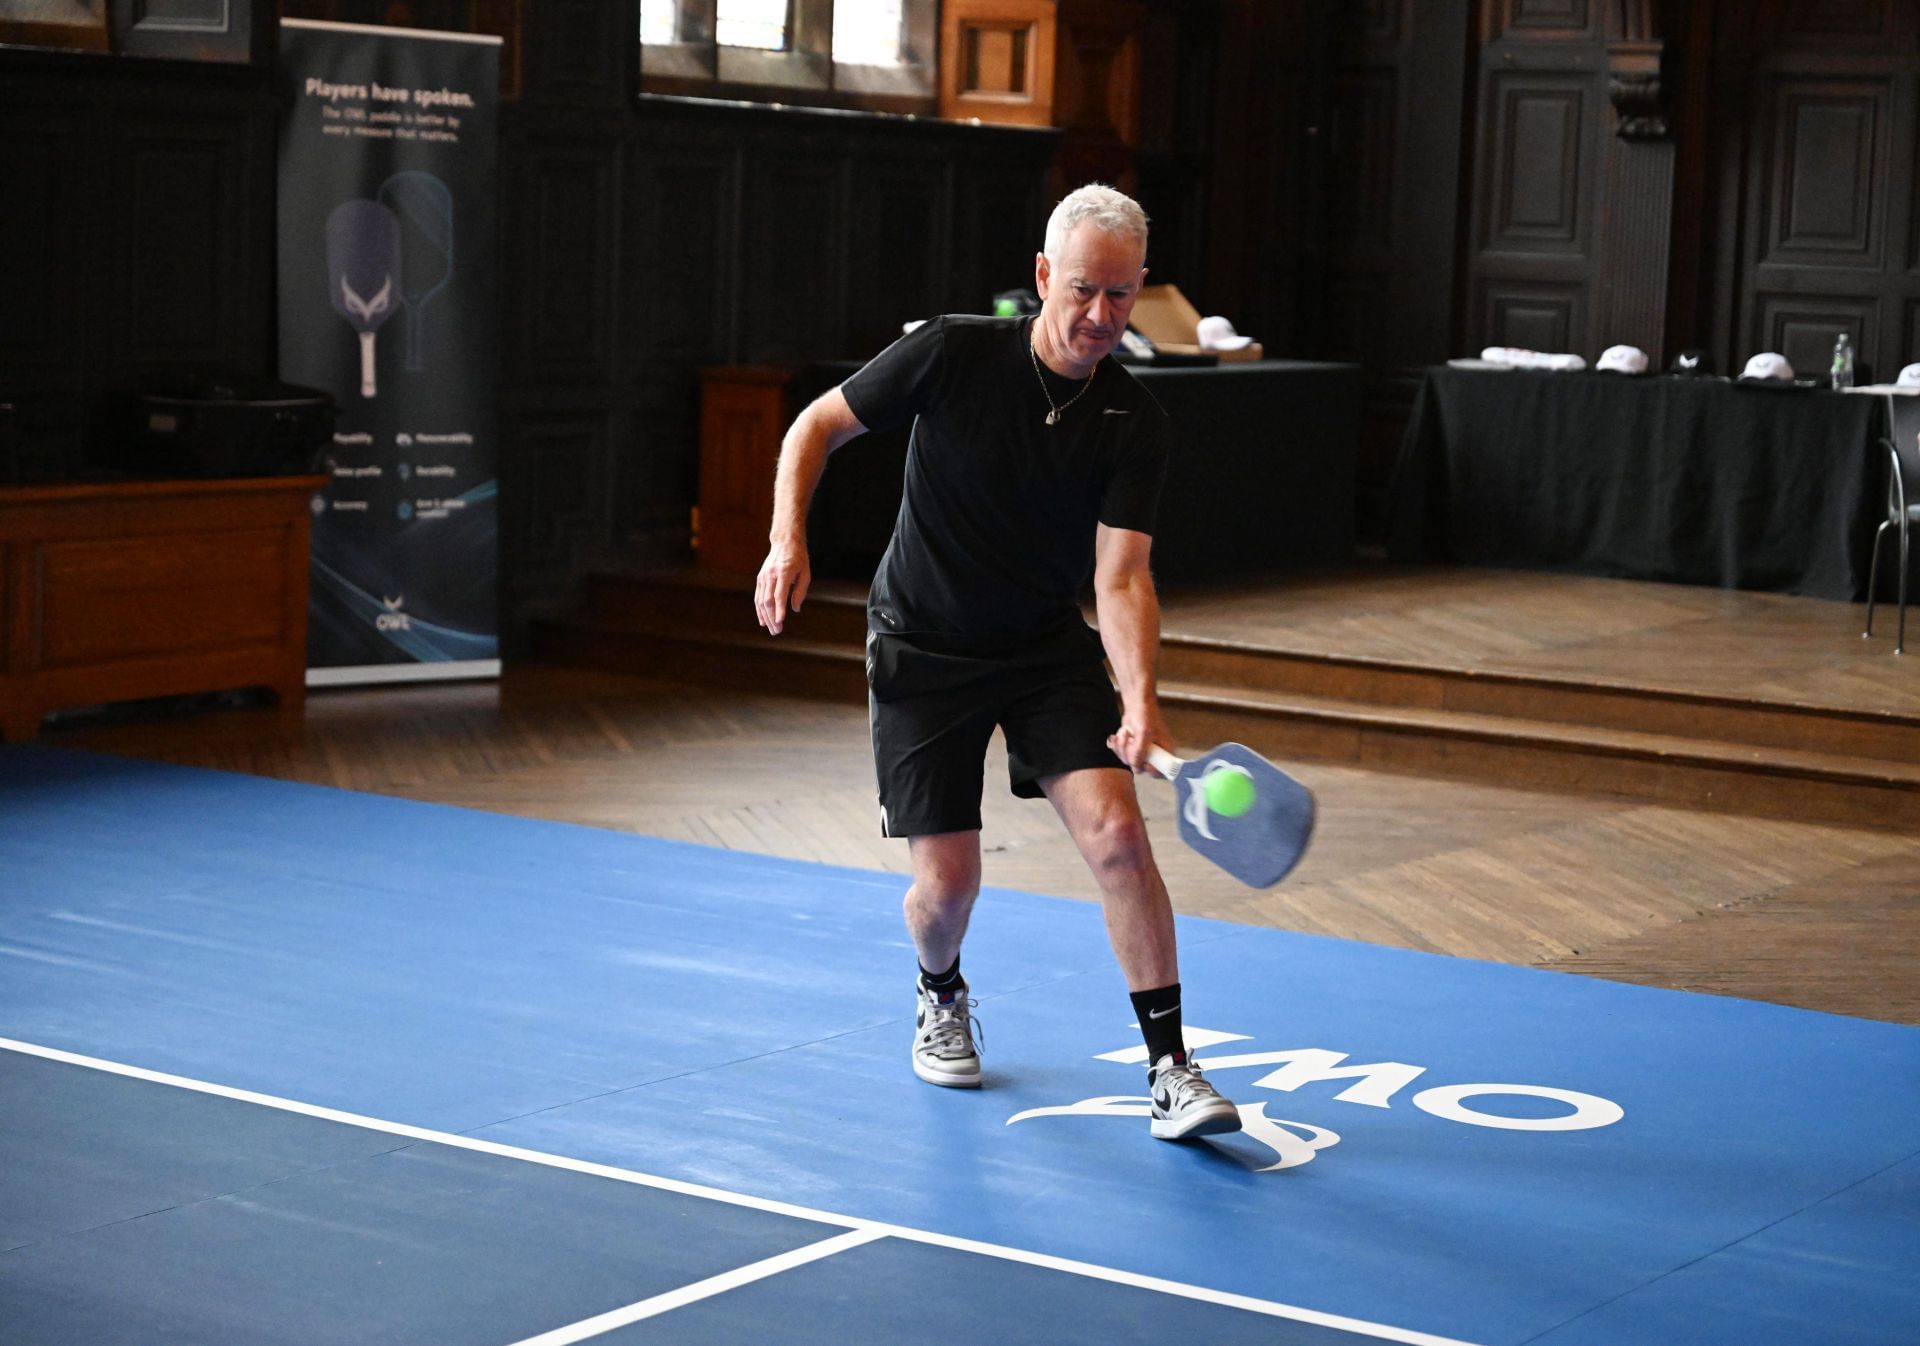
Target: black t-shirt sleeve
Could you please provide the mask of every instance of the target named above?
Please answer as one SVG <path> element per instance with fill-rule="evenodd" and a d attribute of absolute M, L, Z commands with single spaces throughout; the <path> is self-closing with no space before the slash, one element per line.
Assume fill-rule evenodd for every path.
<path fill-rule="evenodd" d="M 931 319 L 898 339 L 841 385 L 841 390 L 857 420 L 869 431 L 885 431 L 906 424 L 933 404 L 944 366 L 946 318 Z"/>
<path fill-rule="evenodd" d="M 1166 415 L 1149 397 L 1138 414 L 1128 418 L 1131 432 L 1119 447 L 1112 472 L 1099 505 L 1097 520 L 1106 526 L 1153 534 L 1158 506 L 1168 463 L 1170 431 Z"/>

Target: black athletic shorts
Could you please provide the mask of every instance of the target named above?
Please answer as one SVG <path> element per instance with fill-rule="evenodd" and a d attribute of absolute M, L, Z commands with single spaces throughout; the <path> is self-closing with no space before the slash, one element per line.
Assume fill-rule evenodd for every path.
<path fill-rule="evenodd" d="M 1078 631 L 989 654 L 951 652 L 936 640 L 869 631 L 867 646 L 870 713 L 883 836 L 908 837 L 980 829 L 985 752 L 996 724 L 1003 730 L 1009 751 L 1010 786 L 1016 797 L 1039 798 L 1042 777 L 1092 767 L 1126 769 L 1105 742 L 1120 726 L 1120 703 L 1104 666 L 1097 635 L 1083 627 Z"/>

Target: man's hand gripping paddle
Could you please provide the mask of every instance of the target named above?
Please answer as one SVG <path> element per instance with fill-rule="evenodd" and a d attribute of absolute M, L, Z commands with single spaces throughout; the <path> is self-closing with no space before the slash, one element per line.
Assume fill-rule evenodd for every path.
<path fill-rule="evenodd" d="M 1228 742 L 1194 759 L 1184 760 L 1155 745 L 1148 748 L 1148 762 L 1173 785 L 1179 805 L 1179 834 L 1185 843 L 1247 885 L 1258 888 L 1273 887 L 1296 865 L 1308 846 L 1315 820 L 1314 796 L 1302 785 L 1243 744 Z"/>

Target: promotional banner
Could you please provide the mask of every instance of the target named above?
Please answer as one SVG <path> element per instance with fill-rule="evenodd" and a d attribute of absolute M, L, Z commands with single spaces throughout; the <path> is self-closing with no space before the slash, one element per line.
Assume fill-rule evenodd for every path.
<path fill-rule="evenodd" d="M 278 171 L 279 370 L 283 380 L 331 392 L 339 409 L 326 489 L 314 497 L 308 685 L 498 675 L 495 294 L 494 280 L 498 38 L 288 19 L 281 22 L 282 119 Z"/>

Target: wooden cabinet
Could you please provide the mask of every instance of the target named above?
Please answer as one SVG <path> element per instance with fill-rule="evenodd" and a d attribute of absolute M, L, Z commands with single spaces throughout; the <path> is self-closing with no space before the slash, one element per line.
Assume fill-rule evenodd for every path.
<path fill-rule="evenodd" d="M 774 477 L 780 445 L 791 416 L 788 390 L 795 370 L 777 366 L 736 366 L 702 369 L 699 511 L 696 545 L 699 566 L 718 572 L 756 574 L 767 553 L 772 519 Z"/>
<path fill-rule="evenodd" d="M 267 479 L 145 482 L 0 488 L 0 738 L 30 737 L 50 710 L 130 699 L 256 686 L 273 689 L 283 709 L 303 706 L 305 678 L 310 502 L 326 478 L 305 476 Z"/>

